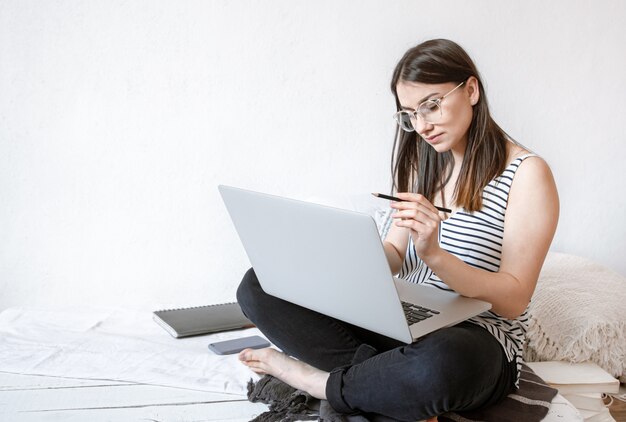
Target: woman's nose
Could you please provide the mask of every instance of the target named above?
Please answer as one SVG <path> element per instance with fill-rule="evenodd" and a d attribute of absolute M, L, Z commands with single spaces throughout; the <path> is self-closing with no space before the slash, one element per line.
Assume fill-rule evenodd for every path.
<path fill-rule="evenodd" d="M 420 118 L 419 117 L 415 123 L 414 122 L 416 132 L 422 136 L 426 133 L 430 132 L 433 128 L 435 126 L 431 123 L 424 121 L 424 119 Z"/>

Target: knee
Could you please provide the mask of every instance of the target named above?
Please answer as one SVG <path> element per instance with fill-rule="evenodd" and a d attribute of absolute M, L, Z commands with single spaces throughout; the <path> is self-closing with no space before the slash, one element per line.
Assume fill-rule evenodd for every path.
<path fill-rule="evenodd" d="M 471 329 L 465 329 L 461 327 L 450 329 L 447 336 L 440 336 L 433 348 L 437 352 L 432 355 L 431 367 L 438 372 L 439 376 L 445 379 L 455 379 L 458 385 L 477 384 L 483 382 L 491 383 L 496 382 L 502 367 L 504 355 L 499 344 L 487 331 L 483 332 L 481 328 L 472 327 Z"/>
<path fill-rule="evenodd" d="M 236 294 L 237 301 L 245 315 L 249 318 L 254 314 L 254 308 L 258 301 L 259 296 L 264 293 L 259 283 L 253 268 L 250 268 L 245 274 L 241 282 L 238 287 Z"/>

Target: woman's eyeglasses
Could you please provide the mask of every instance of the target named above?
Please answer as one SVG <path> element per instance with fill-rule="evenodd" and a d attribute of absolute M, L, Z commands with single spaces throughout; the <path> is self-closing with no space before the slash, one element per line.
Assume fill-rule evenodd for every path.
<path fill-rule="evenodd" d="M 402 110 L 397 112 L 393 116 L 400 128 L 407 132 L 412 132 L 417 130 L 416 127 L 418 117 L 422 119 L 424 123 L 433 124 L 441 120 L 442 116 L 441 101 L 451 94 L 465 83 L 465 80 L 447 93 L 439 98 L 429 99 L 423 102 L 413 111 Z"/>

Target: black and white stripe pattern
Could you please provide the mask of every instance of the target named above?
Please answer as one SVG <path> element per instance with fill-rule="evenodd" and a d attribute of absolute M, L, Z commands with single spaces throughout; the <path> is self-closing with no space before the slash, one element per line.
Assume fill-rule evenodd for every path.
<path fill-rule="evenodd" d="M 508 165 L 502 174 L 489 183 L 483 190 L 483 208 L 473 213 L 467 212 L 462 208 L 448 219 L 442 222 L 440 226 L 439 242 L 442 248 L 456 256 L 471 266 L 491 272 L 498 272 L 500 265 L 505 215 L 509 191 L 516 171 L 523 160 L 535 154 L 528 154 L 518 158 Z M 513 320 L 502 317 L 491 311 L 485 312 L 469 320 L 489 331 L 502 345 L 509 361 L 516 360 L 518 369 L 518 386 L 521 366 L 522 349 L 528 322 L 527 308 L 522 315 Z M 411 238 L 399 277 L 411 282 L 428 285 L 447 291 L 452 291 L 417 255 Z"/>

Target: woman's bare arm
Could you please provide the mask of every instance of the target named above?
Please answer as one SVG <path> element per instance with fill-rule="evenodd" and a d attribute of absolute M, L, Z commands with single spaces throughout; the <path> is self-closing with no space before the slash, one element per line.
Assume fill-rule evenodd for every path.
<path fill-rule="evenodd" d="M 473 267 L 441 248 L 436 241 L 436 213 L 430 211 L 432 205 L 419 195 L 403 194 L 416 201 L 418 211 L 405 209 L 401 215 L 406 216 L 410 214 L 416 216 L 394 223 L 406 227 L 411 226 L 417 253 L 424 262 L 449 286 L 461 295 L 482 299 L 492 304 L 493 311 L 506 318 L 515 318 L 525 310 L 534 291 L 540 271 L 557 227 L 559 208 L 558 194 L 553 176 L 547 164 L 539 157 L 532 157 L 525 160 L 518 169 L 510 191 L 505 219 L 503 242 L 500 268 L 498 272 L 491 272 Z"/>

